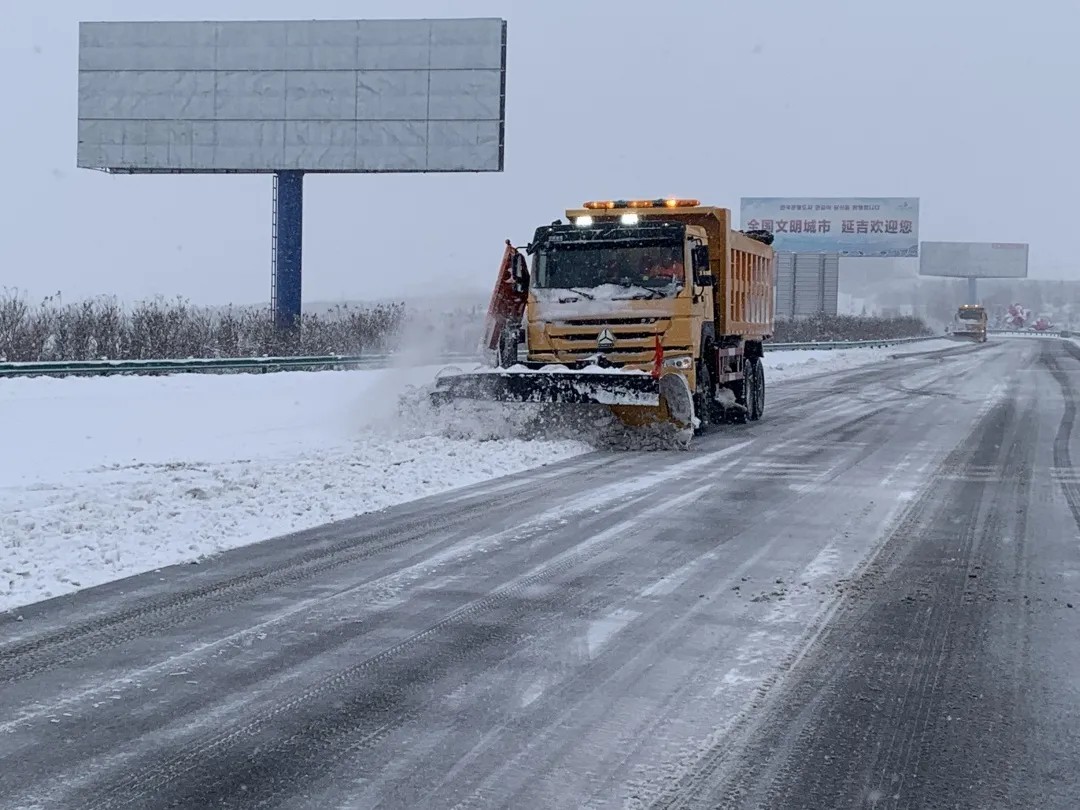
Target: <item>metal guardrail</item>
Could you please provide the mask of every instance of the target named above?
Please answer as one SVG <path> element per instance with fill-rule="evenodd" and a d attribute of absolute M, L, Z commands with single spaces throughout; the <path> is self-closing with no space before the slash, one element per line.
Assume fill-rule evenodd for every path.
<path fill-rule="evenodd" d="M 1076 337 L 1078 333 L 1067 330 L 1050 329 L 1041 331 L 1030 329 L 988 329 L 988 334 L 1013 335 L 1044 337 Z"/>
<path fill-rule="evenodd" d="M 0 377 L 65 376 L 100 376 L 126 374 L 143 375 L 220 372 L 259 373 L 293 370 L 331 370 L 388 368 L 397 356 L 381 352 L 379 354 L 288 357 L 215 358 L 124 360 L 0 362 Z M 935 339 L 941 335 L 881 340 L 811 342 L 797 343 L 766 343 L 766 350 L 825 350 L 884 347 Z M 477 355 L 466 353 L 447 353 L 434 358 L 435 363 L 469 362 L 477 360 Z"/>
<path fill-rule="evenodd" d="M 828 350 L 858 348 L 878 348 L 944 338 L 944 334 L 913 337 L 873 340 L 833 341 L 790 343 L 765 343 L 766 353 L 770 350 Z"/>
<path fill-rule="evenodd" d="M 65 376 L 72 375 L 95 376 L 123 374 L 151 375 L 160 374 L 222 372 L 243 372 L 250 373 L 298 370 L 386 368 L 391 365 L 395 356 L 390 354 L 349 355 L 279 357 L 162 359 L 16 362 L 0 362 L 0 377 L 51 376 Z M 472 355 L 446 355 L 438 359 L 445 361 L 472 359 Z"/>
<path fill-rule="evenodd" d="M 282 357 L 221 358 L 193 358 L 178 360 L 149 359 L 143 360 L 46 361 L 32 362 L 0 362 L 0 377 L 63 376 L 100 376 L 122 374 L 146 375 L 188 373 L 227 372 L 251 373 L 302 370 L 380 369 L 390 367 L 398 355 L 390 353 L 379 354 Z M 879 348 L 944 338 L 948 335 L 925 336 L 874 340 L 766 343 L 766 351 L 832 350 L 862 348 Z M 1058 330 L 1044 331 L 990 329 L 989 334 L 1052 337 L 1079 337 L 1080 333 Z M 472 362 L 478 359 L 474 353 L 446 353 L 432 359 L 437 363 Z"/>

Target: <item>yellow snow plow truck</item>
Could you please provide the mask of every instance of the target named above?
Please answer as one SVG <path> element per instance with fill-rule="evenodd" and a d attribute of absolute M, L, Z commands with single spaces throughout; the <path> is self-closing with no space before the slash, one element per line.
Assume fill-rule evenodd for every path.
<path fill-rule="evenodd" d="M 986 342 L 987 336 L 988 317 L 984 306 L 973 304 L 960 305 L 955 317 L 952 332 L 954 336 L 971 339 L 977 342 Z"/>
<path fill-rule="evenodd" d="M 566 211 L 567 220 L 538 227 L 524 254 L 508 240 L 489 307 L 483 346 L 490 367 L 439 376 L 432 397 L 436 402 L 463 399 L 607 406 L 624 425 L 671 424 L 684 431 L 700 432 L 711 423 L 729 419 L 740 422 L 762 418 L 764 407 L 763 340 L 772 335 L 774 291 L 772 234 L 765 231 L 740 232 L 731 227 L 731 211 L 689 199 L 597 200 Z"/>

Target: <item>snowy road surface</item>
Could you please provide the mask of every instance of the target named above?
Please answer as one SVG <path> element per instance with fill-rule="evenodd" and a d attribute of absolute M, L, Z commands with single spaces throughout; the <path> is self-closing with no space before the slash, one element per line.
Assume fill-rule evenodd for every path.
<path fill-rule="evenodd" d="M 1080 791 L 1080 541 L 1080 481 L 1072 470 L 1080 349 L 1064 340 L 997 340 L 774 385 L 764 422 L 718 430 L 685 453 L 595 453 L 225 554 L 203 565 L 170 568 L 0 615 L 0 807 L 572 808 L 584 807 L 803 808 L 1074 808 Z"/>
<path fill-rule="evenodd" d="M 486 441 L 500 427 L 491 420 L 471 419 L 449 431 L 425 413 L 401 420 L 397 398 L 411 386 L 429 383 L 441 366 L 366 371 L 0 380 L 0 423 L 8 426 L 0 469 L 0 611 L 163 566 L 199 559 L 203 556 L 578 455 L 591 448 L 580 441 Z M 771 353 L 768 358 L 770 377 L 777 379 L 882 360 L 888 349 Z M 897 347 L 900 352 L 948 344 L 940 340 Z"/>

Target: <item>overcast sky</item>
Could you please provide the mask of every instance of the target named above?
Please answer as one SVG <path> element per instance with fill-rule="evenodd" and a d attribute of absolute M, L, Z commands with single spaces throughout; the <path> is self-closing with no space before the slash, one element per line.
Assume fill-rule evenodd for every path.
<path fill-rule="evenodd" d="M 199 303 L 257 303 L 269 296 L 271 182 L 269 176 L 113 176 L 75 168 L 79 20 L 361 18 L 499 16 L 508 19 L 506 170 L 502 174 L 309 176 L 305 182 L 304 299 L 368 298 L 489 288 L 504 238 L 525 243 L 535 228 L 588 198 L 681 195 L 737 209 L 740 196 L 919 196 L 922 239 L 1029 241 L 1032 277 L 1080 278 L 1071 241 L 1080 217 L 1080 109 L 1078 103 L 1080 5 L 1073 0 L 989 4 L 981 0 L 798 0 L 562 2 L 420 2 L 164 0 L 51 0 L 40 3 L 6 3 L 0 34 L 0 68 L 7 79 L 0 142 L 6 164 L 0 207 L 3 252 L 0 286 L 38 296 L 62 290 L 65 301 L 105 293 L 130 301 L 153 295 L 181 295 Z"/>

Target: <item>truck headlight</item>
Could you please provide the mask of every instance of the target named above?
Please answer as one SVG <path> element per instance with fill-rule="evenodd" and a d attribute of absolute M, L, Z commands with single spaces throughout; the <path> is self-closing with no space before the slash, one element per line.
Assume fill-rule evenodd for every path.
<path fill-rule="evenodd" d="M 673 356 L 671 357 L 665 357 L 663 361 L 663 366 L 667 368 L 672 368 L 680 370 L 689 370 L 694 366 L 693 358 L 689 356 Z"/>

